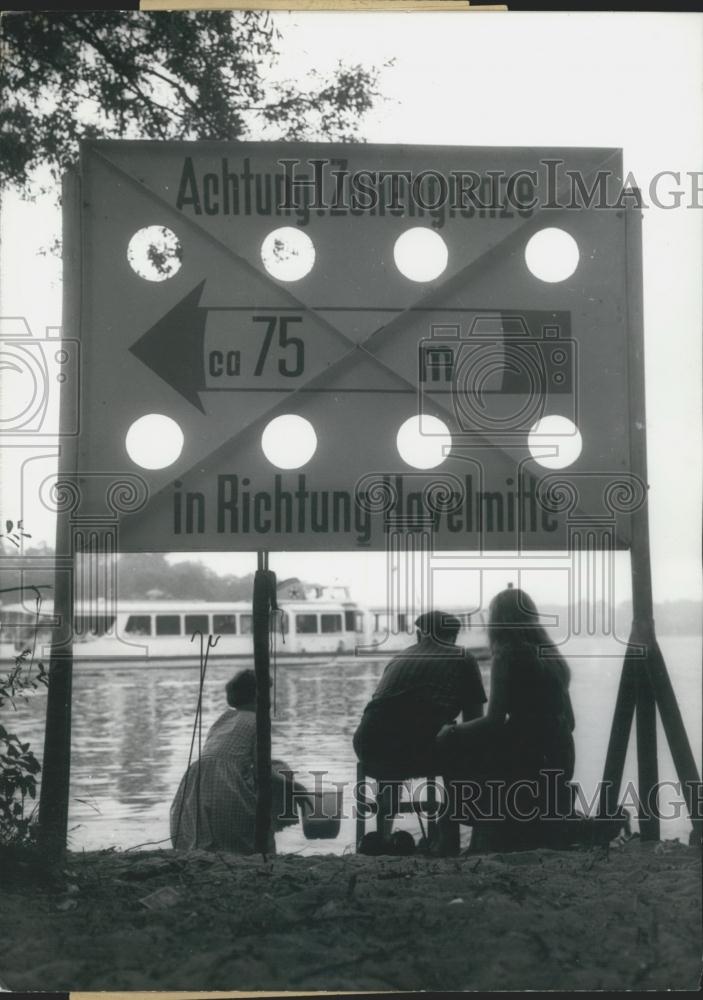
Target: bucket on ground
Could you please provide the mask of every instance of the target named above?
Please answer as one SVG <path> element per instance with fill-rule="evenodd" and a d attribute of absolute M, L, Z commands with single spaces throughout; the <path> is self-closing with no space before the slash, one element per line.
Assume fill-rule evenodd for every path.
<path fill-rule="evenodd" d="M 301 813 L 303 833 L 306 839 L 333 839 L 338 836 L 341 828 L 341 822 L 343 802 L 343 788 L 333 788 L 309 793 L 307 797 L 301 799 Z"/>

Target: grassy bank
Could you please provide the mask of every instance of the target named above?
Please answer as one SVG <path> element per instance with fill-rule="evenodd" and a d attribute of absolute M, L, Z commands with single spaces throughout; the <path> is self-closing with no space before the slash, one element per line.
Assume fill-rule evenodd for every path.
<path fill-rule="evenodd" d="M 259 858 L 164 851 L 135 854 L 104 852 L 69 855 L 60 871 L 49 882 L 32 881 L 30 870 L 5 883 L 1 905 L 4 944 L 0 977 L 13 990 L 260 989 L 425 990 L 698 988 L 700 969 L 700 855 L 698 849 L 671 842 L 643 845 L 635 838 L 622 846 L 569 852 L 540 851 L 446 859 L 345 856 L 279 856 L 266 864 Z"/>

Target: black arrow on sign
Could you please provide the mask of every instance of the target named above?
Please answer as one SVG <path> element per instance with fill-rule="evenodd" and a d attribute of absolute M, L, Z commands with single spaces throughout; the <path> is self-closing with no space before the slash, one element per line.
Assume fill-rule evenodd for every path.
<path fill-rule="evenodd" d="M 199 393 L 217 391 L 240 392 L 246 391 L 257 392 L 261 390 L 286 393 L 312 391 L 336 393 L 338 389 L 313 387 L 309 382 L 302 386 L 288 388 L 224 386 L 216 388 L 206 385 L 203 361 L 207 315 L 210 311 L 229 311 L 239 307 L 199 306 L 206 280 L 205 278 L 196 287 L 174 306 L 129 348 L 130 352 L 185 399 L 202 413 L 206 413 Z M 345 349 L 337 362 L 344 358 L 345 354 L 364 348 L 318 315 L 318 320 L 343 343 Z M 266 311 L 308 311 L 307 307 L 297 304 L 289 307 L 267 307 Z M 405 389 L 359 389 L 355 391 L 410 392 L 416 391 L 408 385 Z M 311 310 L 314 314 L 320 311 L 348 311 L 348 307 L 319 307 Z M 371 311 L 397 313 L 398 308 L 382 307 Z"/>
<path fill-rule="evenodd" d="M 209 311 L 230 311 L 225 307 L 204 307 L 199 305 L 206 282 L 205 278 L 129 348 L 134 355 L 202 414 L 206 413 L 199 394 L 208 391 L 260 391 L 260 388 L 224 386 L 220 389 L 207 388 L 203 360 L 207 315 Z M 361 343 L 356 343 L 328 323 L 327 326 L 350 346 L 331 366 L 303 384 L 286 389 L 268 387 L 266 391 L 283 392 L 290 394 L 313 392 L 338 392 L 339 388 L 320 386 L 318 382 L 331 374 L 331 370 L 359 350 L 404 386 L 375 388 L 368 386 L 347 388 L 343 391 L 395 393 L 411 394 L 417 391 L 415 386 L 386 363 L 377 358 L 368 348 L 388 327 L 381 327 Z M 504 379 L 499 392 L 520 394 L 523 388 L 520 384 L 511 390 L 508 380 L 512 372 L 511 356 L 506 354 L 506 358 L 500 367 Z M 456 394 L 455 387 L 427 386 L 432 396 Z M 350 307 L 325 307 L 313 308 L 312 312 L 347 311 Z M 406 314 L 416 311 L 436 311 L 438 306 L 407 308 Z M 564 392 L 571 387 L 564 378 L 564 385 L 552 387 L 552 392 Z M 399 312 L 399 308 L 373 307 L 372 312 Z M 362 307 L 351 307 L 356 311 L 364 311 Z M 452 306 L 448 311 L 455 312 L 457 308 Z M 478 311 L 459 308 L 458 311 Z M 515 369 L 519 376 L 523 369 Z"/>
<path fill-rule="evenodd" d="M 198 394 L 206 389 L 203 365 L 204 336 L 208 309 L 199 305 L 205 283 L 204 279 L 129 348 L 136 357 L 202 413 L 206 413 Z"/>

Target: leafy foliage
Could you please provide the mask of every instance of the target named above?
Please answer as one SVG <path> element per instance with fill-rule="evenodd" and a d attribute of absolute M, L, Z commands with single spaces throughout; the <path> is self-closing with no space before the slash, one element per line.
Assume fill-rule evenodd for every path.
<path fill-rule="evenodd" d="M 37 784 L 36 777 L 42 768 L 28 744 L 0 723 L 0 846 L 32 843 L 35 833 L 34 808 L 28 813 L 26 809 L 27 800 L 36 798 Z M 15 708 L 17 699 L 27 698 L 28 693 L 48 684 L 48 676 L 40 662 L 37 666 L 37 671 L 33 672 L 33 650 L 25 649 L 15 658 L 13 667 L 6 673 L 0 675 L 0 709 L 10 705 Z"/>
<path fill-rule="evenodd" d="M 221 576 L 199 561 L 191 560 L 170 564 L 163 554 L 157 553 L 123 555 L 119 558 L 118 571 L 119 594 L 123 597 L 133 599 L 152 597 L 167 599 L 198 599 L 214 601 L 224 601 L 251 600 L 253 585 L 253 574 L 241 577 L 231 575 Z"/>
<path fill-rule="evenodd" d="M 278 63 L 280 36 L 268 12 L 187 11 L 183 12 L 38 12 L 3 15 L 1 32 L 2 56 L 0 63 L 0 183 L 11 183 L 28 192 L 34 169 L 47 163 L 54 180 L 75 160 L 80 138 L 217 139 L 316 139 L 345 140 L 357 137 L 360 120 L 377 98 L 377 71 L 340 64 L 330 79 L 313 71 L 304 82 L 270 78 Z"/>
<path fill-rule="evenodd" d="M 197 599 L 219 601 L 251 600 L 254 574 L 239 576 L 232 574 L 221 575 L 196 559 L 170 564 L 163 553 L 120 554 L 117 558 L 118 596 L 124 599 L 145 599 L 157 597 L 167 599 Z M 23 554 L 31 566 L 25 566 L 18 559 L 14 568 L 5 570 L 4 581 L 18 587 L 43 586 L 53 575 L 55 562 L 53 549 L 46 545 L 35 545 L 24 549 Z M 78 554 L 76 561 L 78 574 L 89 573 L 100 576 L 105 572 L 105 560 L 111 557 Z M 46 590 L 44 594 L 50 596 L 51 590 Z"/>

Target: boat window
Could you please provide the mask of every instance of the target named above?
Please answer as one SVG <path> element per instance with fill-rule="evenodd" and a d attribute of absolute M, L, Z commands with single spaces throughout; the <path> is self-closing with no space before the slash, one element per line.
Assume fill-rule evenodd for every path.
<path fill-rule="evenodd" d="M 321 614 L 321 632 L 326 634 L 342 632 L 342 614 Z"/>
<path fill-rule="evenodd" d="M 151 616 L 147 615 L 131 615 L 128 619 L 125 628 L 126 633 L 138 635 L 151 635 Z"/>
<path fill-rule="evenodd" d="M 40 616 L 28 612 L 7 610 L 0 613 L 1 622 L 0 631 L 14 647 L 17 652 L 31 648 L 36 642 L 38 646 L 43 643 L 53 641 L 53 627 L 51 623 L 51 617 L 44 611 Z"/>
<path fill-rule="evenodd" d="M 236 615 L 232 614 L 215 614 L 213 617 L 213 632 L 216 634 L 236 634 L 237 630 L 236 625 Z"/>
<path fill-rule="evenodd" d="M 296 634 L 311 634 L 318 632 L 317 614 L 300 614 L 296 616 Z"/>
<path fill-rule="evenodd" d="M 351 632 L 355 631 L 355 611 L 346 610 L 344 614 L 345 620 L 345 624 L 344 628 L 346 632 Z"/>
<path fill-rule="evenodd" d="M 15 626 L 31 624 L 36 620 L 36 614 L 34 616 L 24 612 L 10 611 L 5 611 L 1 613 L 3 627 L 4 626 Z"/>
<path fill-rule="evenodd" d="M 116 618 L 113 614 L 108 616 L 102 616 L 93 624 L 96 630 L 96 634 L 103 635 L 112 632 L 114 629 Z"/>
<path fill-rule="evenodd" d="M 381 632 L 385 632 L 389 630 L 389 616 L 385 613 L 374 613 L 374 632 L 378 633 Z"/>
<path fill-rule="evenodd" d="M 241 634 L 246 634 L 248 635 L 253 633 L 253 618 L 251 614 L 241 614 L 239 617 L 240 630 Z"/>
<path fill-rule="evenodd" d="M 206 614 L 194 614 L 185 616 L 185 630 L 186 634 L 191 635 L 198 630 L 204 635 L 209 633 L 209 616 Z"/>
<path fill-rule="evenodd" d="M 112 630 L 115 620 L 115 616 L 95 615 L 77 615 L 74 619 L 74 630 L 77 636 L 85 636 L 90 635 L 94 637 L 101 637 Z"/>
<path fill-rule="evenodd" d="M 281 630 L 284 635 L 288 634 L 290 630 L 290 626 L 289 615 L 285 612 L 281 612 L 280 625 Z"/>
<path fill-rule="evenodd" d="M 156 635 L 181 635 L 181 622 L 180 615 L 156 615 Z"/>
<path fill-rule="evenodd" d="M 74 617 L 74 633 L 77 638 L 83 638 L 89 631 L 89 617 L 87 616 L 78 615 Z"/>
<path fill-rule="evenodd" d="M 356 611 L 355 616 L 355 628 L 358 633 L 363 633 L 364 629 L 364 616 L 363 612 Z"/>

